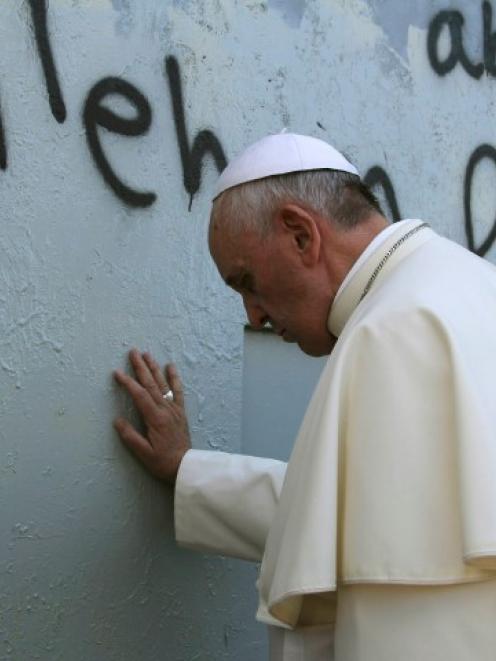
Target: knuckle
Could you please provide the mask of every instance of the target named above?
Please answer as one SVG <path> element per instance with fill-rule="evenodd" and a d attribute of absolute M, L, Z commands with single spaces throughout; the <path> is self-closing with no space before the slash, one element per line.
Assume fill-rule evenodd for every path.
<path fill-rule="evenodd" d="M 131 433 L 130 424 L 125 424 L 127 425 L 123 425 L 119 432 L 122 439 L 126 441 L 129 441 L 131 437 Z"/>
<path fill-rule="evenodd" d="M 162 426 L 167 424 L 169 422 L 170 418 L 170 411 L 163 407 L 164 408 L 161 408 L 156 417 L 156 420 L 158 424 Z"/>
<path fill-rule="evenodd" d="M 132 384 L 132 379 L 127 375 L 126 374 L 122 374 L 121 378 L 120 376 L 121 383 L 122 385 L 128 389 L 129 389 L 131 382 Z"/>
<path fill-rule="evenodd" d="M 144 388 L 136 388 L 136 399 L 142 403 L 146 401 L 147 398 L 147 394 Z"/>

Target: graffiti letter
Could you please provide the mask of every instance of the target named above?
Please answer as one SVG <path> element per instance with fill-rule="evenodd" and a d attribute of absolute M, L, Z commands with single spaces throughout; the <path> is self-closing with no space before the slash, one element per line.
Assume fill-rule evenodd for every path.
<path fill-rule="evenodd" d="M 2 113 L 0 107 L 0 167 L 3 171 L 7 169 L 7 152 L 5 136 L 3 125 Z"/>
<path fill-rule="evenodd" d="M 482 257 L 489 251 L 496 239 L 496 219 L 494 222 L 489 234 L 479 247 L 475 246 L 473 222 L 471 204 L 472 183 L 475 169 L 479 162 L 486 158 L 491 159 L 496 166 L 496 149 L 488 144 L 481 144 L 472 154 L 467 165 L 465 176 L 464 191 L 465 230 L 469 249 Z"/>
<path fill-rule="evenodd" d="M 221 145 L 216 136 L 210 130 L 202 130 L 195 137 L 192 148 L 189 147 L 185 121 L 184 108 L 179 67 L 177 61 L 174 57 L 170 56 L 166 58 L 166 72 L 168 77 L 171 96 L 173 112 L 183 171 L 183 180 L 186 191 L 190 194 L 189 210 L 191 210 L 193 198 L 200 188 L 202 163 L 205 155 L 210 152 L 220 173 L 228 163 Z"/>
<path fill-rule="evenodd" d="M 462 29 L 464 22 L 464 17 L 459 11 L 449 11 L 445 10 L 438 13 L 433 20 L 429 27 L 427 41 L 428 56 L 431 65 L 436 72 L 441 76 L 448 74 L 459 61 L 467 73 L 476 79 L 480 78 L 484 70 L 484 63 L 473 64 L 468 58 L 464 50 L 462 34 Z M 438 43 L 441 32 L 444 26 L 449 27 L 450 41 L 450 51 L 448 56 L 442 62 L 439 58 L 438 51 Z"/>
<path fill-rule="evenodd" d="M 50 44 L 47 27 L 47 11 L 46 0 L 28 0 L 31 11 L 37 46 L 43 69 L 50 107 L 53 115 L 59 123 L 63 123 L 66 118 L 66 109 L 59 84 Z"/>
<path fill-rule="evenodd" d="M 84 106 L 83 117 L 87 140 L 90 151 L 97 167 L 104 179 L 118 197 L 127 204 L 134 207 L 148 207 L 157 199 L 154 192 L 140 192 L 129 187 L 120 180 L 112 169 L 103 151 L 98 134 L 98 126 L 104 127 L 109 131 L 126 136 L 137 136 L 145 134 L 149 129 L 151 122 L 151 108 L 146 98 L 138 89 L 128 82 L 122 79 L 114 77 L 107 77 L 96 83 L 89 92 Z M 136 110 L 136 116 L 130 119 L 119 116 L 101 104 L 102 100 L 108 95 L 120 95 L 132 104 Z"/>
<path fill-rule="evenodd" d="M 485 1 L 483 4 L 483 20 L 484 60 L 486 71 L 489 75 L 494 76 L 496 75 L 496 33 L 492 32 L 492 8 L 489 2 Z"/>
<path fill-rule="evenodd" d="M 363 180 L 365 184 L 371 188 L 374 188 L 377 184 L 382 187 L 394 222 L 400 220 L 401 216 L 393 185 L 388 175 L 384 169 L 379 166 L 372 166 L 365 175 Z"/>

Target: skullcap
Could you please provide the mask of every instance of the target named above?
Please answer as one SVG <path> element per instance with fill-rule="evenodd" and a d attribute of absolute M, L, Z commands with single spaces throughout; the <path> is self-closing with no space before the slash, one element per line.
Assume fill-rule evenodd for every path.
<path fill-rule="evenodd" d="M 215 188 L 213 199 L 229 188 L 248 182 L 265 178 L 271 176 L 303 171 L 325 169 L 341 171 L 359 175 L 357 170 L 342 154 L 329 144 L 322 140 L 309 136 L 283 132 L 267 136 L 249 146 L 230 162 L 220 175 Z"/>

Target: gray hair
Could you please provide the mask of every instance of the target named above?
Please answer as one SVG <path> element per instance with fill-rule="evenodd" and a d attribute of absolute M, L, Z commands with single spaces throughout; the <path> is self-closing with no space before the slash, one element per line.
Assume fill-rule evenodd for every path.
<path fill-rule="evenodd" d="M 376 198 L 358 176 L 347 172 L 328 170 L 312 170 L 273 176 L 239 185 L 225 191 L 214 201 L 210 219 L 212 224 L 223 219 L 228 221 L 229 229 L 235 232 L 246 230 L 256 230 L 264 237 L 270 233 L 273 214 L 281 202 L 289 202 L 298 203 L 312 209 L 345 229 L 350 229 L 364 220 L 373 213 L 383 213 Z"/>

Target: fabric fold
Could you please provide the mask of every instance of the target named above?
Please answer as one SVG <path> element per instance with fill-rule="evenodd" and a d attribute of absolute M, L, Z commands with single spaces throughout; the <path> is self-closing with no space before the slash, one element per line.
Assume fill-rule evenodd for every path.
<path fill-rule="evenodd" d="M 496 280 L 494 267 L 429 231 L 428 236 L 406 250 L 398 249 L 394 260 L 361 303 L 356 300 L 355 286 L 351 288 L 353 300 L 341 334 L 322 375 L 305 416 L 290 459 L 280 500 L 268 537 L 258 583 L 260 596 L 259 619 L 292 627 L 313 626 L 334 622 L 336 610 L 336 589 L 340 584 L 445 585 L 496 579 L 496 399 L 488 362 L 478 347 L 490 347 L 496 355 L 496 335 L 492 330 L 496 316 Z M 368 259 L 368 270 L 381 258 L 384 246 Z M 458 296 L 441 298 L 451 287 Z M 474 323 L 483 339 L 474 334 Z M 340 299 L 341 311 L 347 302 Z"/>

